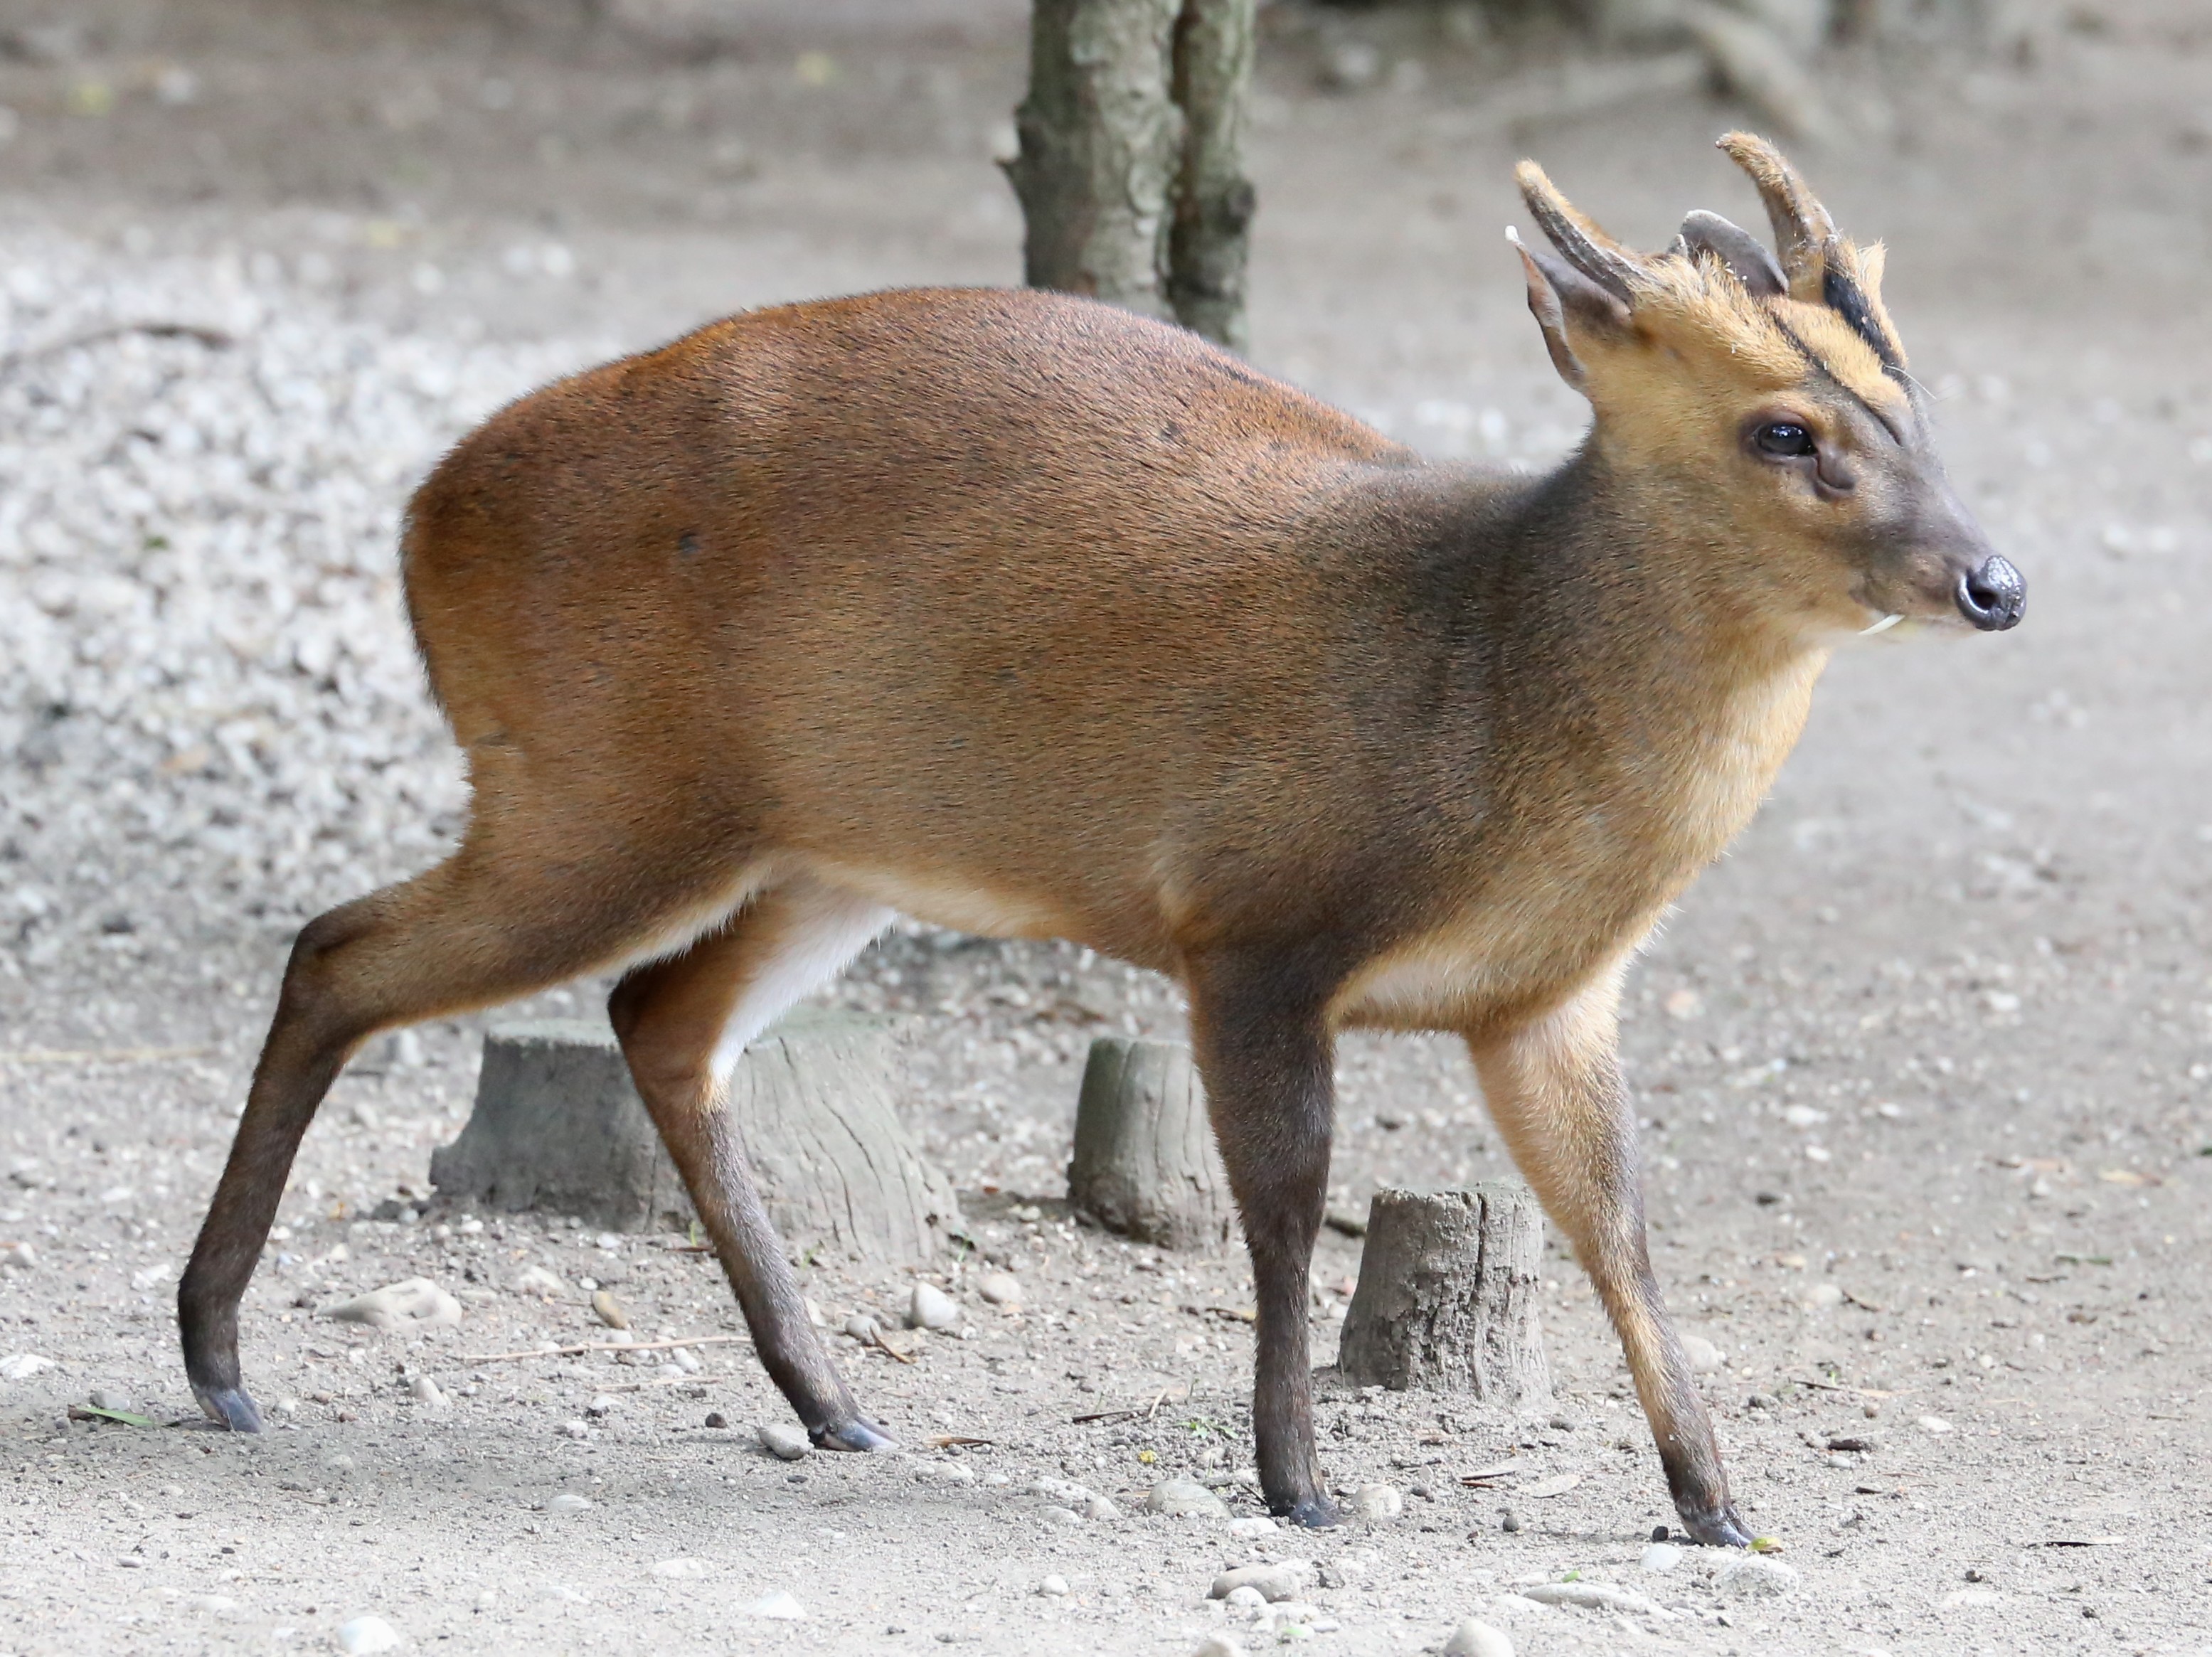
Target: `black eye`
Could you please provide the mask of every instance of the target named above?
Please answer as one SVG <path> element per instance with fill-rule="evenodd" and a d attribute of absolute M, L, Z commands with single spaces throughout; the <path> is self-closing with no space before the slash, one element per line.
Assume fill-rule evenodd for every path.
<path fill-rule="evenodd" d="M 1771 422 L 1759 428 L 1754 435 L 1755 445 L 1763 454 L 1780 458 L 1801 457 L 1813 454 L 1816 448 L 1811 434 L 1804 426 L 1789 422 Z"/>

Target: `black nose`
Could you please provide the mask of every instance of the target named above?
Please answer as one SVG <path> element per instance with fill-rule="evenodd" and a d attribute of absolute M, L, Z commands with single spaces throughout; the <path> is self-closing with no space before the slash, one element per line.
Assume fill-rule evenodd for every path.
<path fill-rule="evenodd" d="M 2025 602 L 2025 582 L 2019 571 L 2002 556 L 1992 555 L 1976 570 L 1960 577 L 1954 596 L 1959 611 L 1979 630 L 1997 631 L 2011 628 L 2021 620 Z"/>

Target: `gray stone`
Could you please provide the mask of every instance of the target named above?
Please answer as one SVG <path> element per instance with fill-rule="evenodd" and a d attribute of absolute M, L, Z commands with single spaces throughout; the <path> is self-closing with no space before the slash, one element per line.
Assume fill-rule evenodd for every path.
<path fill-rule="evenodd" d="M 1725 1357 L 1721 1349 L 1712 1342 L 1697 1335 L 1685 1334 L 1680 1338 L 1685 1356 L 1692 1371 L 1700 1374 L 1716 1373 L 1724 1366 Z"/>
<path fill-rule="evenodd" d="M 319 1308 L 316 1315 L 323 1318 L 362 1324 L 384 1333 L 416 1327 L 450 1326 L 461 1321 L 462 1309 L 459 1301 L 425 1278 L 415 1278 Z"/>
<path fill-rule="evenodd" d="M 1795 1569 L 1781 1561 L 1756 1555 L 1747 1555 L 1735 1558 L 1722 1567 L 1715 1581 L 1718 1592 L 1739 1598 L 1778 1597 L 1790 1593 L 1796 1587 L 1799 1575 Z"/>
<path fill-rule="evenodd" d="M 890 1022 L 848 1012 L 802 1009 L 775 1025 L 748 1048 L 731 1077 L 729 1106 L 772 1222 L 786 1245 L 875 1263 L 915 1264 L 934 1258 L 960 1216 L 950 1182 L 922 1160 L 893 1108 L 897 1040 Z M 485 1209 L 538 1210 L 580 1217 L 595 1228 L 617 1231 L 685 1227 L 694 1217 L 687 1192 L 644 1111 L 611 1031 L 602 1021 L 540 1020 L 495 1024 L 486 1036 L 475 1108 L 459 1139 L 433 1153 L 430 1177 L 443 1196 Z"/>
<path fill-rule="evenodd" d="M 1236 1231 L 1235 1209 L 1212 1134 L 1203 1094 L 1187 1046 L 1121 1037 L 1100 1037 L 1092 1043 L 1079 1097 L 1073 1155 L 1068 1168 L 1069 1204 L 1115 1233 L 1165 1247 L 1213 1253 L 1225 1247 Z"/>
<path fill-rule="evenodd" d="M 1011 1308 L 1018 1307 L 1024 1297 L 1023 1287 L 1018 1278 L 1010 1272 L 994 1271 L 982 1273 L 976 1281 L 976 1292 L 982 1300 L 990 1304 Z"/>
<path fill-rule="evenodd" d="M 1217 1575 L 1209 1590 L 1209 1598 L 1226 1600 L 1241 1589 L 1252 1589 L 1269 1603 L 1293 1600 L 1312 1586 L 1316 1579 L 1316 1569 L 1310 1561 L 1295 1560 L 1254 1564 L 1225 1570 Z"/>
<path fill-rule="evenodd" d="M 1532 1193 L 1518 1182 L 1501 1181 L 1432 1193 L 1385 1188 L 1373 1197 L 1358 1284 L 1346 1318 L 1338 1363 L 1345 1377 L 1358 1384 L 1470 1393 L 1485 1401 L 1522 1407 L 1549 1402 L 1550 1385 L 1538 1320 L 1539 1272 L 1543 1237 L 1541 1213 Z"/>
<path fill-rule="evenodd" d="M 1577 1582 L 1537 1583 L 1517 1590 L 1522 1597 L 1543 1605 L 1623 1612 L 1629 1615 L 1649 1616 L 1661 1613 L 1662 1608 L 1645 1596 L 1601 1583 Z"/>
<path fill-rule="evenodd" d="M 1403 1513 L 1403 1496 L 1395 1487 L 1386 1484 L 1374 1484 L 1358 1487 L 1350 1498 L 1351 1516 L 1370 1523 L 1385 1523 L 1397 1520 Z"/>
<path fill-rule="evenodd" d="M 1230 1511 L 1219 1497 L 1196 1481 L 1177 1476 L 1156 1483 L 1148 1492 L 1145 1509 L 1152 1514 L 1182 1517 L 1230 1518 Z"/>
<path fill-rule="evenodd" d="M 1639 1561 L 1640 1568 L 1650 1572 L 1666 1572 L 1676 1569 L 1681 1561 L 1682 1551 L 1676 1545 L 1662 1542 L 1653 1542 L 1644 1549 Z"/>
<path fill-rule="evenodd" d="M 1515 1657 L 1511 1642 L 1504 1633 L 1489 1624 L 1470 1618 L 1457 1624 L 1443 1647 L 1444 1657 Z"/>
<path fill-rule="evenodd" d="M 964 1315 L 958 1302 L 934 1285 L 918 1281 L 913 1287 L 905 1318 L 906 1326 L 939 1332 L 949 1331 L 958 1326 Z"/>
<path fill-rule="evenodd" d="M 781 1423 L 763 1423 L 757 1428 L 757 1438 L 763 1448 L 779 1459 L 787 1461 L 796 1461 L 805 1458 L 812 1451 L 811 1441 L 803 1429 Z"/>
<path fill-rule="evenodd" d="M 349 1657 L 368 1657 L 398 1649 L 404 1643 L 402 1636 L 390 1623 L 372 1615 L 352 1618 L 340 1624 L 332 1636 L 337 1649 Z"/>

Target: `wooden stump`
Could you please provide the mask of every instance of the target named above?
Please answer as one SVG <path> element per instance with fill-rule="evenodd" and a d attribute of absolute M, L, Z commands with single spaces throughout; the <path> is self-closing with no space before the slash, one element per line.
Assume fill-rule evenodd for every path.
<path fill-rule="evenodd" d="M 1548 1401 L 1551 1388 L 1539 1328 L 1537 1295 L 1543 1232 L 1541 1212 L 1531 1192 L 1516 1182 L 1497 1182 L 1431 1193 L 1385 1188 L 1374 1195 L 1358 1285 L 1345 1320 L 1338 1369 L 1355 1384 L 1471 1393 L 1481 1400 L 1517 1406 Z"/>
<path fill-rule="evenodd" d="M 794 1254 L 823 1249 L 854 1260 L 907 1264 L 930 1260 L 960 1220 L 956 1198 L 945 1177 L 923 1162 L 893 1110 L 896 1035 L 884 1020 L 811 1010 L 789 1016 L 753 1042 L 733 1072 L 729 1104 L 773 1223 Z M 630 1231 L 688 1225 L 694 1215 L 687 1193 L 636 1094 L 613 1035 L 604 1023 L 556 1019 L 496 1024 L 487 1033 L 476 1107 L 459 1138 L 433 1153 L 430 1179 L 446 1198 L 504 1211 L 539 1210 L 578 1216 L 600 1229 Z"/>
<path fill-rule="evenodd" d="M 1073 1160 L 1068 1167 L 1069 1204 L 1120 1235 L 1173 1249 L 1218 1250 L 1228 1243 L 1237 1229 L 1235 1211 L 1206 1115 L 1202 1091 L 1186 1045 L 1103 1036 L 1091 1045 L 1079 1096 Z"/>

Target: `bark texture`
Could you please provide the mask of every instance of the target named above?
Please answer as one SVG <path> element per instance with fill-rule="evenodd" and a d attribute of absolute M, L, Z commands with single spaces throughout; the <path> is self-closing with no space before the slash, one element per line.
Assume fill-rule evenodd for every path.
<path fill-rule="evenodd" d="M 1543 1219 L 1533 1193 L 1516 1182 L 1497 1182 L 1430 1194 L 1385 1188 L 1373 1198 L 1360 1272 L 1341 1338 L 1338 1369 L 1355 1384 L 1473 1394 L 1483 1401 L 1516 1406 L 1544 1403 L 1551 1390 L 1536 1314 Z"/>
<path fill-rule="evenodd" d="M 1069 1202 L 1118 1234 L 1172 1249 L 1218 1252 L 1229 1243 L 1237 1229 L 1234 1205 L 1210 1128 L 1204 1096 L 1187 1046 L 1108 1036 L 1093 1041 L 1081 1087 L 1069 1179 Z"/>
<path fill-rule="evenodd" d="M 1240 353 L 1247 348 L 1245 297 L 1250 225 L 1255 208 L 1255 189 L 1243 170 L 1243 128 L 1256 39 L 1256 9 L 1253 0 L 1185 0 L 1175 32 L 1174 96 L 1185 118 L 1182 161 L 1176 191 L 1169 261 L 1169 296 L 1176 318 L 1187 327 L 1218 344 Z"/>
<path fill-rule="evenodd" d="M 893 1110 L 896 1037 L 884 1022 L 841 1013 L 799 1012 L 775 1025 L 745 1053 L 732 1078 L 729 1102 L 772 1222 L 792 1252 L 823 1251 L 853 1259 L 904 1264 L 930 1260 L 960 1217 L 950 1183 L 921 1159 Z M 617 1043 L 604 1023 L 551 1019 L 495 1025 L 487 1035 L 477 1102 L 459 1138 L 434 1153 L 430 1177 L 444 1197 L 508 1211 L 533 1209 L 579 1216 L 601 1229 L 633 1231 L 690 1223 L 691 1203 L 636 1094 Z"/>
<path fill-rule="evenodd" d="M 1029 286 L 1092 296 L 1145 315 L 1165 319 L 1172 314 L 1164 282 L 1173 190 L 1182 159 L 1184 120 L 1170 94 L 1178 0 L 1034 0 L 1030 93 L 1015 114 L 1020 153 L 1006 166 L 1025 218 L 1024 279 Z"/>

